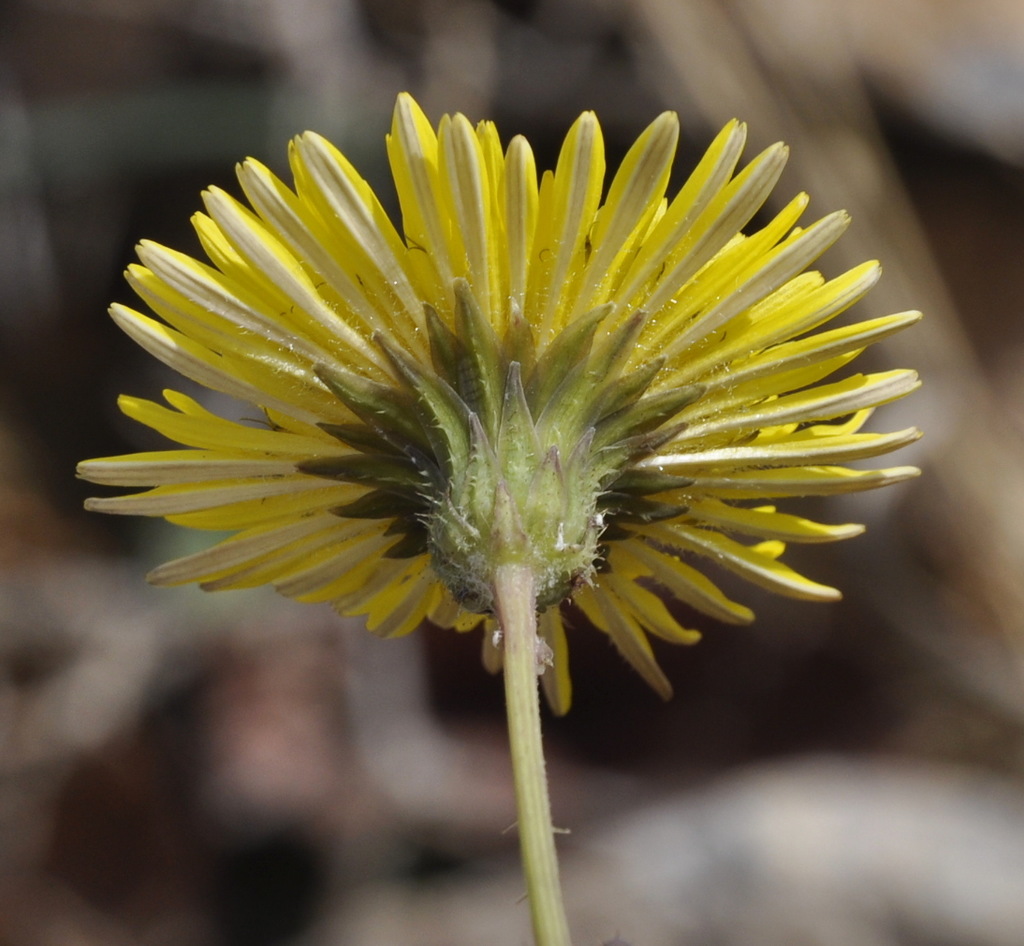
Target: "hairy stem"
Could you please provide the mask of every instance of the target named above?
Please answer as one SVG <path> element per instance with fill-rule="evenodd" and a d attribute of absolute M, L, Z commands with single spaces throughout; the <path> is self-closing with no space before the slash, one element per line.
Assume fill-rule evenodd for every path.
<path fill-rule="evenodd" d="M 507 712 L 518 816 L 518 825 L 527 891 L 537 946 L 570 946 L 569 932 L 562 899 L 541 736 L 537 655 L 536 593 L 533 570 L 527 565 L 512 563 L 498 566 L 494 580 L 495 608 L 504 643 L 504 675 Z"/>

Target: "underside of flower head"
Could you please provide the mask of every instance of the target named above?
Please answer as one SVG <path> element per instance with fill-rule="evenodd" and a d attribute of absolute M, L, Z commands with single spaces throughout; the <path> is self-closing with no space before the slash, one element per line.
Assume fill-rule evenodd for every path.
<path fill-rule="evenodd" d="M 497 335 L 464 279 L 455 280 L 455 323 L 450 329 L 433 309 L 427 309 L 430 361 L 420 365 L 384 335 L 374 336 L 402 384 L 372 386 L 353 372 L 322 370 L 321 378 L 362 423 L 323 427 L 358 454 L 300 462 L 302 472 L 373 487 L 370 492 L 332 512 L 349 518 L 386 518 L 403 538 L 385 554 L 398 558 L 429 554 L 432 568 L 459 605 L 470 612 L 492 614 L 495 569 L 508 561 L 529 565 L 536 576 L 538 605 L 542 610 L 568 599 L 577 588 L 590 584 L 602 556 L 601 536 L 621 534 L 625 525 L 679 517 L 686 506 L 649 499 L 648 494 L 687 487 L 692 479 L 635 467 L 682 428 L 667 422 L 702 393 L 701 385 L 683 385 L 651 395 L 647 392 L 663 363 L 661 358 L 626 373 L 622 371 L 645 319 L 639 311 L 595 343 L 595 336 L 614 311 L 612 303 L 601 306 L 564 327 L 539 358 L 532 327 L 517 311 L 502 338 Z M 396 502 L 406 514 L 396 519 Z"/>
<path fill-rule="evenodd" d="M 184 447 L 85 462 L 79 472 L 94 482 L 150 488 L 138 494 L 90 500 L 94 510 L 164 517 L 182 525 L 237 533 L 209 549 L 160 567 L 150 577 L 161 584 L 197 581 L 210 590 L 270 584 L 297 600 L 330 602 L 344 614 L 363 614 L 377 634 L 407 634 L 425 619 L 465 631 L 491 618 L 494 568 L 506 562 L 527 563 L 537 576 L 540 631 L 554 655 L 543 685 L 555 711 L 565 712 L 571 700 L 562 603 L 570 598 L 660 694 L 670 693 L 647 636 L 686 643 L 698 635 L 678 622 L 674 600 L 725 622 L 747 623 L 752 612 L 727 597 L 701 567 L 707 561 L 785 596 L 832 601 L 839 592 L 802 577 L 779 560 L 787 542 L 827 542 L 858 534 L 858 525 L 822 525 L 776 509 L 775 499 L 872 489 L 916 474 L 912 467 L 866 470 L 845 465 L 894 450 L 919 436 L 914 428 L 882 435 L 861 430 L 874 408 L 916 388 L 913 371 L 836 375 L 867 346 L 918 320 L 917 312 L 825 327 L 869 291 L 880 271 L 870 262 L 830 280 L 806 268 L 843 233 L 848 220 L 840 212 L 801 229 L 802 194 L 754 232 L 742 232 L 771 192 L 786 158 L 777 145 L 738 169 L 745 133 L 738 122 L 726 126 L 677 195 L 665 196 L 678 133 L 675 116 L 664 114 L 639 137 L 605 191 L 601 130 L 590 112 L 571 127 L 554 170 L 538 178 L 529 145 L 515 137 L 504 152 L 493 124 L 446 116 L 435 131 L 409 96 L 400 96 L 387 146 L 403 217 L 396 230 L 369 187 L 335 148 L 314 133 L 297 138 L 290 153 L 294 190 L 251 159 L 238 168 L 249 207 L 214 188 L 194 221 L 209 263 L 145 242 L 127 278 L 158 319 L 115 305 L 111 315 L 139 344 L 188 378 L 261 408 L 267 423 L 258 426 L 221 419 L 181 393 L 165 392 L 170 407 L 123 397 L 121 409 Z M 485 659 L 494 667 L 501 656 L 485 633 Z"/>

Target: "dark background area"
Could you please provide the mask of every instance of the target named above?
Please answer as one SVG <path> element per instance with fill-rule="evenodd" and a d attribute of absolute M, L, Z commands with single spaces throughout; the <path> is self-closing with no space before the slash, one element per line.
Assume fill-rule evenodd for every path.
<path fill-rule="evenodd" d="M 866 536 L 835 547 L 792 551 L 793 564 L 846 593 L 840 605 L 807 605 L 737 588 L 759 617 L 750 629 L 696 619 L 706 638 L 695 648 L 657 649 L 677 696 L 665 705 L 582 623 L 569 639 L 576 700 L 569 716 L 545 724 L 556 820 L 567 826 L 563 871 L 577 945 L 621 937 L 633 946 L 1018 946 L 1024 939 L 1024 464 L 1024 7 L 995 0 L 782 0 L 454 0 L 7 0 L 0 24 L 0 946 L 275 946 L 286 943 L 433 946 L 526 944 L 500 686 L 479 667 L 479 639 L 426 629 L 406 640 L 378 643 L 354 622 L 259 591 L 218 595 L 146 587 L 145 570 L 210 540 L 157 522 L 86 515 L 80 505 L 93 489 L 72 477 L 76 460 L 159 446 L 115 409 L 119 392 L 151 397 L 180 382 L 121 335 L 104 313 L 110 301 L 133 302 L 121 275 L 141 237 L 198 253 L 189 222 L 205 185 L 233 188 L 233 163 L 250 154 L 283 171 L 288 137 L 312 127 L 339 144 L 391 206 L 384 141 L 396 92 L 412 91 L 435 122 L 444 111 L 497 120 L 503 139 L 525 132 L 545 168 L 580 110 L 598 111 L 611 166 L 659 110 L 676 109 L 683 120 L 679 181 L 723 122 L 736 115 L 750 125 L 748 155 L 781 138 L 794 149 L 776 200 L 809 190 L 812 217 L 846 206 L 855 226 L 821 263 L 830 275 L 870 257 L 883 259 L 886 277 L 855 315 L 922 308 L 927 320 L 865 361 L 919 368 L 925 388 L 879 415 L 878 430 L 919 424 L 927 437 L 895 461 L 921 465 L 923 479 L 877 494 L 789 506 L 830 521 L 866 521 Z"/>

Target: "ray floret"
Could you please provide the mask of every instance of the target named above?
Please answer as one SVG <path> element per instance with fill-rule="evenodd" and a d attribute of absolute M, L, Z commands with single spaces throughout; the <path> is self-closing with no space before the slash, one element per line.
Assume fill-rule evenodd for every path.
<path fill-rule="evenodd" d="M 411 96 L 399 96 L 386 146 L 402 218 L 393 222 L 367 182 L 336 147 L 314 132 L 298 136 L 289 150 L 290 184 L 251 158 L 237 167 L 245 202 L 211 187 L 193 221 L 206 260 L 144 241 L 126 278 L 152 314 L 116 305 L 110 315 L 143 348 L 194 383 L 251 404 L 261 422 L 223 419 L 183 393 L 165 391 L 166 405 L 124 396 L 120 409 L 178 445 L 170 449 L 84 461 L 78 473 L 92 482 L 142 491 L 88 500 L 97 512 L 165 517 L 178 525 L 235 533 L 207 549 L 154 569 L 149 580 L 219 590 L 269 584 L 298 600 L 326 602 L 385 636 L 409 633 L 426 620 L 464 632 L 484 624 L 484 663 L 496 670 L 502 658 L 492 639 L 498 569 L 523 565 L 535 576 L 539 634 L 553 656 L 543 687 L 556 713 L 570 705 L 567 632 L 571 614 L 584 615 L 662 696 L 672 691 L 648 638 L 692 643 L 697 615 L 742 625 L 754 615 L 715 584 L 722 570 L 785 596 L 829 602 L 840 593 L 795 572 L 782 559 L 786 543 L 819 543 L 854 537 L 860 525 L 818 523 L 776 506 L 777 499 L 879 488 L 917 475 L 908 465 L 874 469 L 846 466 L 911 444 L 920 434 L 915 428 L 878 433 L 865 430 L 875 408 L 911 393 L 920 383 L 913 371 L 852 372 L 847 367 L 864 349 L 917 322 L 916 311 L 858 322 L 842 317 L 880 278 L 874 261 L 829 278 L 809 268 L 850 223 L 842 211 L 801 224 L 809 199 L 801 193 L 768 216 L 760 216 L 786 162 L 787 149 L 773 145 L 742 166 L 745 126 L 729 122 L 676 193 L 668 192 L 680 127 L 673 113 L 662 114 L 642 132 L 606 183 L 603 131 L 591 112 L 571 126 L 552 170 L 539 173 L 530 144 L 518 135 L 504 147 L 493 124 L 450 115 L 433 126 Z"/>

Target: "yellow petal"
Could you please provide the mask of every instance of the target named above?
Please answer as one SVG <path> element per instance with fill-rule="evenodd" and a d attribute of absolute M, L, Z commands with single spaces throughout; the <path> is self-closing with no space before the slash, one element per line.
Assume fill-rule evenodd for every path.
<path fill-rule="evenodd" d="M 839 590 L 808 580 L 776 559 L 782 548 L 781 543 L 765 543 L 765 547 L 743 545 L 717 532 L 674 523 L 645 526 L 641 533 L 650 540 L 670 548 L 675 548 L 707 557 L 751 582 L 774 592 L 792 597 L 810 600 L 833 601 L 841 597 Z"/>
<path fill-rule="evenodd" d="M 552 655 L 551 665 L 543 670 L 541 677 L 541 684 L 546 698 L 553 713 L 560 716 L 568 712 L 572 697 L 572 686 L 569 672 L 567 639 L 560 609 L 553 606 L 538 616 L 538 633 L 550 648 Z"/>
<path fill-rule="evenodd" d="M 580 315 L 609 300 L 609 286 L 618 281 L 620 268 L 632 259 L 639 238 L 645 234 L 652 217 L 658 210 L 668 181 L 679 133 L 678 119 L 674 113 L 664 113 L 644 131 L 627 153 L 609 188 L 607 199 L 597 215 L 589 239 L 589 258 L 579 291 L 572 310 L 572 316 Z"/>
<path fill-rule="evenodd" d="M 789 514 L 777 512 L 772 506 L 755 509 L 732 506 L 715 499 L 703 499 L 690 502 L 686 517 L 702 525 L 710 526 L 720 530 L 787 542 L 813 543 L 834 541 L 854 537 L 864 532 L 864 526 L 856 524 L 827 525 Z"/>
<path fill-rule="evenodd" d="M 639 539 L 613 545 L 608 558 L 613 570 L 624 566 L 634 575 L 648 575 L 656 581 L 660 587 L 677 599 L 718 620 L 732 624 L 749 624 L 755 617 L 750 609 L 729 599 L 708 577 L 682 560 L 669 548 L 650 547 Z"/>
<path fill-rule="evenodd" d="M 537 221 L 539 197 L 535 162 L 532 150 L 524 138 L 517 136 L 510 143 L 506 158 L 505 191 L 505 212 L 508 261 L 510 305 L 520 313 L 524 311 L 532 249 Z"/>
<path fill-rule="evenodd" d="M 641 627 L 632 616 L 621 611 L 610 598 L 597 589 L 588 588 L 581 591 L 574 600 L 591 623 L 608 635 L 619 652 L 663 699 L 671 699 L 672 687 L 657 663 L 652 650 Z"/>
<path fill-rule="evenodd" d="M 568 301 L 572 296 L 591 227 L 600 200 L 605 168 L 603 138 L 596 118 L 592 112 L 586 112 L 576 120 L 563 143 L 554 175 L 545 177 L 551 184 L 542 187 L 532 254 L 530 289 L 526 312 L 531 313 L 542 346 L 563 328 L 568 315 Z"/>

